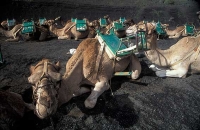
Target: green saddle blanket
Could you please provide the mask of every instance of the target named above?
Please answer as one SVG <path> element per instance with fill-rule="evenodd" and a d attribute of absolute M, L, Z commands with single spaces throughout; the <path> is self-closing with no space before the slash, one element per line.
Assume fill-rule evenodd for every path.
<path fill-rule="evenodd" d="M 166 32 L 162 26 L 160 22 L 157 22 L 156 25 L 156 32 L 160 35 L 166 35 Z"/>
<path fill-rule="evenodd" d="M 98 34 L 98 39 L 100 43 L 101 44 L 105 44 L 106 46 L 106 51 L 111 59 L 118 57 L 121 57 L 126 56 L 132 53 L 133 53 L 133 49 L 128 49 L 129 47 L 121 40 L 114 34 L 108 34 L 110 35 L 102 34 Z M 124 51 L 122 50 L 127 49 Z"/>
<path fill-rule="evenodd" d="M 119 20 L 120 20 L 120 23 L 124 23 L 126 19 L 125 18 L 125 17 L 122 18 L 121 16 Z"/>
<path fill-rule="evenodd" d="M 7 23 L 9 27 L 12 26 L 14 26 L 16 24 L 16 20 L 14 19 L 10 20 L 7 20 Z"/>
<path fill-rule="evenodd" d="M 188 35 L 194 35 L 194 29 L 195 29 L 194 25 L 190 24 L 185 24 L 185 33 Z"/>
<path fill-rule="evenodd" d="M 71 18 L 71 21 L 74 22 L 75 22 L 76 26 L 76 30 L 79 31 L 86 31 L 87 29 L 87 27 L 86 20 L 83 19 Z"/>
<path fill-rule="evenodd" d="M 102 27 L 106 27 L 107 26 L 107 22 L 105 18 L 100 18 L 100 26 Z"/>
<path fill-rule="evenodd" d="M 23 22 L 22 27 L 23 27 L 22 32 L 23 33 L 34 33 L 35 30 L 34 21 L 29 21 L 31 22 Z"/>
<path fill-rule="evenodd" d="M 45 23 L 46 19 L 47 18 L 40 18 L 39 20 L 39 24 L 42 25 Z"/>
<path fill-rule="evenodd" d="M 114 22 L 113 25 L 115 30 L 120 31 L 121 30 L 125 30 L 124 24 L 119 22 Z"/>

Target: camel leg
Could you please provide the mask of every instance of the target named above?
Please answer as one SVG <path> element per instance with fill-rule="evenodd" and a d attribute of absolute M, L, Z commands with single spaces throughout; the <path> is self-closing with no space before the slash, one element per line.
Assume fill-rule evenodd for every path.
<path fill-rule="evenodd" d="M 175 35 L 171 36 L 168 37 L 170 38 L 179 38 L 181 34 L 182 33 L 176 33 Z"/>
<path fill-rule="evenodd" d="M 166 71 L 166 67 L 156 66 L 158 65 L 152 64 L 149 66 L 150 69 L 156 72 L 157 71 L 164 70 L 165 69 Z"/>
<path fill-rule="evenodd" d="M 95 86 L 90 95 L 85 101 L 84 103 L 86 108 L 90 108 L 88 109 L 94 108 L 94 107 L 96 104 L 98 97 L 105 91 L 109 89 L 110 85 L 109 86 L 108 82 L 102 81 L 101 82 L 97 82 L 95 85 Z"/>
<path fill-rule="evenodd" d="M 186 75 L 188 71 L 188 68 L 180 67 L 179 69 L 171 70 L 168 69 L 164 70 L 156 71 L 156 75 L 159 77 L 173 77 L 184 78 Z"/>
<path fill-rule="evenodd" d="M 19 41 L 19 37 L 17 37 L 13 39 L 7 39 L 4 41 L 11 42 L 15 42 Z"/>
<path fill-rule="evenodd" d="M 72 38 L 66 35 L 64 36 L 59 36 L 58 38 L 59 40 L 68 39 L 70 40 Z"/>
<path fill-rule="evenodd" d="M 77 92 L 73 94 L 73 97 L 75 97 L 83 94 L 91 91 L 92 90 L 86 87 L 84 87 L 82 86 Z"/>
<path fill-rule="evenodd" d="M 132 79 L 136 79 L 140 76 L 141 70 L 141 65 L 138 58 L 134 55 L 132 55 L 131 58 L 131 68 L 132 72 L 131 77 Z"/>

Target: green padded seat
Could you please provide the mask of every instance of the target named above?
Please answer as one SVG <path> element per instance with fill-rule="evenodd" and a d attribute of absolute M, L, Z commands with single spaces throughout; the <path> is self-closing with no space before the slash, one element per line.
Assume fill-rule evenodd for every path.
<path fill-rule="evenodd" d="M 158 21 L 156 24 L 156 31 L 158 34 L 159 35 L 166 35 L 166 32 L 160 22 Z"/>
<path fill-rule="evenodd" d="M 86 20 L 83 20 L 75 19 L 76 27 L 77 31 L 86 31 L 87 29 Z"/>
<path fill-rule="evenodd" d="M 100 26 L 102 27 L 106 27 L 107 26 L 107 22 L 105 18 L 100 18 Z"/>
<path fill-rule="evenodd" d="M 125 30 L 124 24 L 119 22 L 115 22 L 113 23 L 114 29 L 118 31 L 119 30 Z"/>
<path fill-rule="evenodd" d="M 102 39 L 104 41 L 104 45 L 105 43 L 107 48 L 112 54 L 113 55 L 118 57 L 122 57 L 130 54 L 133 53 L 133 50 L 125 51 L 123 51 L 120 53 L 117 52 L 120 51 L 124 49 L 127 49 L 128 47 L 114 34 L 106 35 L 102 34 L 98 34 Z"/>
<path fill-rule="evenodd" d="M 14 26 L 16 24 L 16 20 L 15 19 L 9 20 L 7 18 L 7 23 L 9 27 L 12 26 Z"/>
<path fill-rule="evenodd" d="M 39 24 L 42 25 L 45 23 L 46 19 L 47 18 L 40 18 L 39 20 Z"/>
<path fill-rule="evenodd" d="M 120 17 L 120 23 L 124 23 L 126 19 L 124 18 L 126 17 L 121 18 L 123 17 Z"/>
<path fill-rule="evenodd" d="M 23 22 L 22 27 L 23 27 L 22 32 L 23 34 L 28 33 L 34 33 L 35 30 L 34 21 L 29 21 L 31 22 Z"/>
<path fill-rule="evenodd" d="M 76 18 L 71 18 L 71 22 L 75 22 Z"/>
<path fill-rule="evenodd" d="M 185 33 L 188 35 L 194 35 L 194 29 L 195 29 L 194 25 L 190 24 L 185 24 Z"/>

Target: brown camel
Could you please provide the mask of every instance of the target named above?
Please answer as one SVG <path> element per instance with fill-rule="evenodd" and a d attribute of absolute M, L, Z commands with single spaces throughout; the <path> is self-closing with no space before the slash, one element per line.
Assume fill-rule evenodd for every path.
<path fill-rule="evenodd" d="M 150 46 L 151 50 L 145 51 L 145 54 L 148 60 L 152 63 L 154 64 L 149 67 L 153 70 L 156 71 L 156 75 L 159 77 L 173 77 L 184 78 L 189 73 L 199 73 L 200 71 L 199 67 L 200 59 L 199 52 L 200 54 L 200 35 L 196 36 L 190 36 L 184 37 L 177 42 L 168 49 L 164 50 L 157 48 L 154 43 L 156 43 L 156 39 L 151 39 L 147 37 L 147 41 L 149 40 L 153 43 L 150 44 L 155 46 Z M 152 26 L 146 26 L 148 31 L 152 30 L 153 33 L 153 25 L 151 29 L 150 27 Z M 145 28 L 144 24 L 142 25 L 141 23 L 141 28 Z"/>
<path fill-rule="evenodd" d="M 3 29 L 5 28 L 0 27 L 0 33 L 4 35 L 6 37 L 11 39 L 7 39 L 6 41 L 19 41 L 20 33 L 22 29 L 22 24 L 16 24 L 18 25 L 14 25 L 16 26 L 12 28 L 14 29 L 8 31 L 8 30 Z"/>
<path fill-rule="evenodd" d="M 141 72 L 141 66 L 139 61 L 137 57 L 133 54 L 126 56 L 119 61 L 115 60 L 111 60 L 106 52 L 100 44 L 97 38 L 87 38 L 82 41 L 79 45 L 76 51 L 72 57 L 68 61 L 66 65 L 66 71 L 62 79 L 62 81 L 59 77 L 60 76 L 59 69 L 59 61 L 57 64 L 53 64 L 48 60 L 44 60 L 39 62 L 36 66 L 32 66 L 30 70 L 31 70 L 31 76 L 28 78 L 29 82 L 33 84 L 33 92 L 36 98 L 36 112 L 39 118 L 44 118 L 52 114 L 56 111 L 58 107 L 67 102 L 73 97 L 78 96 L 82 94 L 87 92 L 91 92 L 89 96 L 85 101 L 85 108 L 93 108 L 96 104 L 98 98 L 102 93 L 110 88 L 109 80 L 113 77 L 115 72 L 120 72 L 125 70 L 129 65 L 132 72 L 131 77 L 133 79 L 137 79 Z M 57 81 L 61 81 L 61 84 Z"/>
<path fill-rule="evenodd" d="M 43 26 L 35 24 L 35 31 L 34 33 L 33 31 L 34 35 L 24 34 L 22 33 L 23 25 L 24 24 L 18 24 L 14 26 L 12 30 L 5 30 L 4 28 L 0 27 L 0 33 L 2 33 L 5 37 L 10 38 L 5 41 L 12 42 L 16 42 L 22 40 L 26 41 L 29 40 L 36 40 L 43 41 L 47 39 L 49 32 L 48 27 L 45 27 L 45 25 L 41 25 Z"/>
<path fill-rule="evenodd" d="M 17 23 L 15 19 L 11 19 L 13 20 L 5 20 L 1 22 L 1 26 L 6 30 L 11 30 Z"/>
<path fill-rule="evenodd" d="M 58 36 L 58 39 L 69 39 L 74 38 L 76 40 L 80 39 L 87 38 L 90 33 L 90 31 L 93 31 L 88 28 L 92 25 L 91 24 L 88 19 L 84 18 L 83 20 L 87 21 L 86 22 L 86 29 L 82 31 L 78 31 L 77 29 L 77 25 L 76 23 L 72 21 L 68 21 L 68 23 L 66 23 L 65 27 L 64 27 L 60 29 L 57 28 L 55 24 L 55 20 L 48 20 L 46 24 L 50 27 L 49 28 L 50 32 L 54 34 L 57 38 Z"/>

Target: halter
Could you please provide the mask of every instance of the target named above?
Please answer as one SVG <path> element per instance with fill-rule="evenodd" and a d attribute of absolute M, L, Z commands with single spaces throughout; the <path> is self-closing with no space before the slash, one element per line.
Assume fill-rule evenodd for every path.
<path fill-rule="evenodd" d="M 52 88 L 55 88 L 58 93 L 59 86 L 58 88 L 57 86 L 59 85 L 60 87 L 60 82 L 53 82 L 48 73 L 48 65 L 51 65 L 57 70 L 52 63 L 48 62 L 49 61 L 44 61 L 44 63 L 36 65 L 34 69 L 35 69 L 39 66 L 43 65 L 44 66 L 42 75 L 41 75 L 40 79 L 36 84 L 34 87 L 35 87 L 35 89 L 33 93 L 33 98 L 32 96 L 33 100 L 33 104 L 34 103 L 38 100 L 37 92 L 39 88 L 47 88 L 48 86 Z M 47 104 L 44 104 L 40 102 L 40 103 L 46 107 L 47 107 L 47 113 L 49 113 L 48 108 L 49 108 L 51 107 L 51 103 Z M 41 85 L 43 79 L 47 79 L 47 84 L 43 85 Z M 56 95 L 56 98 L 58 98 L 58 95 Z"/>

